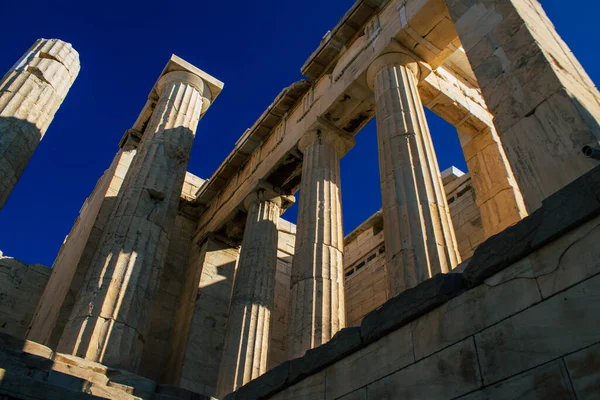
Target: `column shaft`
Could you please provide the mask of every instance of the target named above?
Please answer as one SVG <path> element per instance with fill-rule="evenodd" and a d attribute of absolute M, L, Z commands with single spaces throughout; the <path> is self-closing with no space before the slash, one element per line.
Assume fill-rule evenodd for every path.
<path fill-rule="evenodd" d="M 85 275 L 99 244 L 106 220 L 110 217 L 119 191 L 128 170 L 136 154 L 140 133 L 129 129 L 125 135 L 122 145 L 110 166 L 99 180 L 91 195 L 86 200 L 79 215 L 60 250 L 52 266 L 52 273 L 39 302 L 27 334 L 27 339 L 55 348 L 62 332 L 64 325 L 72 310 L 74 299 L 80 291 Z"/>
<path fill-rule="evenodd" d="M 269 196 L 265 190 L 257 190 L 246 201 L 248 214 L 234 286 L 225 342 L 218 381 L 217 395 L 220 399 L 244 384 L 266 372 L 269 341 L 271 312 L 274 306 L 274 292 L 277 257 L 278 231 L 277 226 L 281 210 L 281 198 Z"/>
<path fill-rule="evenodd" d="M 344 288 L 343 281 L 343 235 L 340 186 L 340 159 L 354 143 L 354 138 L 323 130 L 309 132 L 299 143 L 300 150 L 304 153 L 297 224 L 297 232 L 295 250 L 292 268 L 289 325 L 288 334 L 288 358 L 300 357 L 308 350 L 327 342 L 334 334 L 345 326 Z"/>
<path fill-rule="evenodd" d="M 370 68 L 371 81 L 375 93 L 380 172 L 388 279 L 391 297 L 439 273 L 448 272 L 457 265 L 459 258 L 454 232 L 435 154 L 423 108 L 417 89 L 418 65 L 413 60 L 407 66 L 394 59 L 395 55 L 386 55 L 376 61 Z M 403 55 L 399 55 L 402 62 L 407 58 Z"/>
<path fill-rule="evenodd" d="M 163 76 L 159 82 L 160 98 L 139 146 L 138 152 L 124 182 L 112 215 L 107 224 L 102 242 L 90 266 L 85 282 L 77 300 L 58 347 L 59 351 L 73 354 L 109 365 L 135 371 L 140 359 L 147 317 L 166 254 L 171 227 L 174 222 L 196 127 L 203 107 L 202 82 L 197 78 L 193 80 L 184 72 L 172 72 Z"/>
<path fill-rule="evenodd" d="M 56 39 L 39 39 L 3 78 L 0 82 L 0 210 L 2 208 L 48 128 L 61 104 L 78 74 L 80 66 L 78 53 L 69 44 Z"/>

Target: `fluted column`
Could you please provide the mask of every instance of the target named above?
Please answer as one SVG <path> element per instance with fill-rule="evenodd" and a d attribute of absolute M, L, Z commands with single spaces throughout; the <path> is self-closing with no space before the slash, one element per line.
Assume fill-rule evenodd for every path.
<path fill-rule="evenodd" d="M 90 196 L 86 200 L 81 208 L 80 214 L 64 242 L 52 266 L 52 272 L 33 317 L 27 335 L 27 339 L 55 348 L 65 323 L 71 312 L 73 306 L 72 299 L 80 290 L 89 265 L 101 238 L 95 232 L 103 232 L 104 223 L 111 214 L 117 196 L 127 172 L 136 154 L 140 140 L 141 132 L 129 128 L 125 133 L 121 141 L 119 150 L 115 156 L 112 163 L 99 180 Z"/>
<path fill-rule="evenodd" d="M 48 128 L 78 74 L 80 67 L 78 54 L 70 44 L 56 39 L 39 39 L 3 78 L 0 82 L 0 210 L 2 208 Z"/>
<path fill-rule="evenodd" d="M 203 79 L 189 72 L 178 71 L 164 74 L 157 82 L 158 102 L 142 138 L 137 154 L 126 176 L 112 214 L 106 226 L 102 241 L 88 270 L 86 279 L 60 341 L 57 351 L 69 353 L 108 365 L 135 371 L 140 359 L 148 313 L 165 259 L 172 225 L 175 219 L 192 144 L 199 119 L 210 103 L 211 93 Z"/>
<path fill-rule="evenodd" d="M 248 213 L 232 297 L 226 336 L 218 381 L 217 395 L 220 399 L 244 384 L 266 372 L 270 330 L 271 313 L 274 307 L 274 294 L 278 239 L 278 221 L 283 206 L 289 206 L 294 199 L 289 196 L 281 196 L 265 183 L 261 183 L 256 190 L 247 197 L 244 204 Z"/>
<path fill-rule="evenodd" d="M 325 128 L 308 132 L 299 142 L 299 149 L 304 154 L 302 171 L 295 252 L 292 267 L 289 326 L 288 335 L 288 358 L 300 357 L 309 349 L 316 347 L 330 340 L 334 334 L 345 326 L 344 290 L 343 279 L 343 235 L 340 186 L 340 159 L 355 143 L 352 136 L 344 132 Z"/>
<path fill-rule="evenodd" d="M 439 273 L 447 273 L 459 263 L 459 257 L 454 232 L 441 180 L 439 168 L 417 86 L 420 76 L 420 67 L 416 60 L 407 54 L 391 53 L 377 58 L 368 69 L 367 79 L 375 94 L 377 129 L 385 245 L 390 296 L 394 296 Z"/>

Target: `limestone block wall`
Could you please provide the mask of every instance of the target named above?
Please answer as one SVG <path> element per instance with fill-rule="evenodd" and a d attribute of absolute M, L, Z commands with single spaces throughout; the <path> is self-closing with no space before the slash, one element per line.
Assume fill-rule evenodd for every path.
<path fill-rule="evenodd" d="M 269 349 L 268 364 L 269 369 L 281 363 L 286 360 L 287 340 L 288 312 L 290 292 L 291 270 L 295 245 L 296 225 L 280 218 L 278 226 L 279 233 L 278 246 L 278 258 L 275 281 L 275 307 L 271 315 L 271 329 Z"/>
<path fill-rule="evenodd" d="M 377 212 L 345 238 L 344 256 L 345 296 L 346 326 L 357 326 L 366 314 L 383 304 L 388 298 L 388 291 L 387 278 L 385 270 L 385 250 L 383 232 L 383 222 L 381 212 Z"/>
<path fill-rule="evenodd" d="M 188 304 L 181 308 L 182 312 L 178 317 L 177 327 L 174 331 L 178 334 L 171 339 L 177 344 L 177 349 L 172 351 L 172 357 L 179 356 L 183 358 L 179 361 L 175 360 L 167 363 L 168 369 L 180 369 L 179 376 L 175 376 L 173 382 L 186 389 L 196 392 L 214 396 L 215 392 L 225 336 L 234 276 L 239 253 L 239 249 L 216 238 L 209 238 L 200 246 L 194 245 L 190 257 L 190 270 L 199 269 L 199 276 L 191 278 L 191 283 L 196 286 L 195 294 L 191 300 L 191 310 Z M 189 321 L 185 324 L 181 324 L 183 320 Z"/>
<path fill-rule="evenodd" d="M 0 251 L 0 333 L 6 333 L 15 336 L 19 338 L 23 338 L 31 320 L 37 304 L 47 283 L 51 272 L 50 268 L 40 264 L 25 264 L 16 259 L 2 256 Z"/>
<path fill-rule="evenodd" d="M 600 375 L 596 360 L 600 358 L 600 259 L 600 166 L 549 198 L 538 212 L 481 244 L 467 266 L 459 267 L 456 272 L 437 276 L 399 295 L 365 318 L 359 328 L 347 328 L 327 344 L 313 350 L 301 359 L 291 361 L 243 387 L 224 400 L 253 398 L 286 399 L 312 398 L 329 399 L 459 399 L 463 400 L 519 398 L 536 399 L 598 399 Z"/>
<path fill-rule="evenodd" d="M 463 261 L 470 258 L 477 247 L 485 238 L 485 234 L 482 222 L 480 211 L 476 203 L 476 195 L 472 185 L 472 180 L 470 174 L 465 174 L 461 176 L 455 176 L 451 179 L 445 179 L 444 186 L 458 245 L 459 252 Z"/>

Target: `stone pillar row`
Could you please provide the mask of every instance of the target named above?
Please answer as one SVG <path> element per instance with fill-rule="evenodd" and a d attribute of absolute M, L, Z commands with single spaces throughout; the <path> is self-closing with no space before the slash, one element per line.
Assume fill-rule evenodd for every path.
<path fill-rule="evenodd" d="M 275 278 L 277 262 L 278 234 L 278 221 L 282 210 L 293 204 L 293 197 L 283 195 L 265 182 L 260 182 L 256 189 L 246 198 L 244 204 L 247 211 L 247 218 L 230 307 L 228 324 L 217 388 L 217 395 L 220 399 L 244 384 L 266 372 L 270 335 L 271 312 L 274 308 L 275 297 Z"/>
<path fill-rule="evenodd" d="M 89 269 L 84 283 L 58 346 L 58 351 L 72 354 L 115 367 L 136 371 L 139 364 L 150 307 L 164 263 L 192 145 L 198 121 L 210 104 L 211 94 L 207 84 L 197 75 L 182 71 L 168 72 L 160 78 L 157 85 L 159 100 L 141 140 L 137 154 L 121 188 L 114 209 L 105 229 L 103 238 Z"/>
<path fill-rule="evenodd" d="M 412 55 L 401 53 L 390 53 L 377 58 L 367 70 L 367 82 L 375 92 L 376 113 L 382 204 L 389 290 L 389 296 L 393 297 L 438 273 L 447 273 L 459 263 L 459 256 L 453 227 L 430 134 L 417 87 L 421 74 L 420 65 Z"/>

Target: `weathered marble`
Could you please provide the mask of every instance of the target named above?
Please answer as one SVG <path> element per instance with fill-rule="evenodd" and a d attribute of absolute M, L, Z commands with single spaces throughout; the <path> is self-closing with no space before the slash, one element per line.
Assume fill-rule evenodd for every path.
<path fill-rule="evenodd" d="M 380 172 L 388 277 L 389 295 L 394 296 L 441 272 L 448 272 L 456 266 L 460 260 L 453 228 L 434 150 L 417 87 L 421 72 L 419 64 L 414 57 L 403 53 L 389 53 L 375 60 L 367 72 L 367 81 L 375 93 Z"/>
<path fill-rule="evenodd" d="M 79 72 L 79 55 L 70 44 L 57 39 L 38 39 L 34 44 L 2 79 L 0 84 L 0 210 L 2 208 L 48 128 Z"/>
<path fill-rule="evenodd" d="M 585 145 L 597 146 L 600 139 L 600 96 L 594 84 L 557 32 L 538 1 L 496 0 L 445 0 L 450 18 L 460 39 L 488 108 L 494 116 L 494 123 L 528 211 L 532 212 L 539 208 L 542 200 L 595 166 L 595 162 L 581 156 L 581 148 Z"/>
<path fill-rule="evenodd" d="M 355 143 L 354 139 L 346 133 L 323 126 L 321 128 L 308 132 L 298 144 L 304 156 L 302 168 L 295 254 L 292 270 L 289 325 L 288 334 L 288 358 L 294 358 L 303 355 L 305 351 L 328 341 L 337 331 L 345 326 L 343 263 L 343 237 L 340 184 L 340 159 Z"/>
<path fill-rule="evenodd" d="M 76 297 L 81 289 L 85 275 L 99 244 L 106 223 L 111 214 L 115 204 L 116 198 L 137 151 L 141 134 L 133 130 L 128 130 L 121 141 L 120 148 L 110 166 L 101 177 L 89 198 L 84 202 L 79 215 L 61 248 L 52 266 L 52 273 L 45 289 L 27 333 L 27 339 L 50 346 L 55 347 L 73 307 Z"/>
<path fill-rule="evenodd" d="M 291 205 L 291 198 L 276 192 L 270 185 L 260 182 L 255 192 L 249 195 L 245 202 L 247 218 L 229 312 L 229 316 L 217 387 L 217 397 L 221 398 L 244 384 L 266 372 L 270 339 L 271 317 L 274 308 L 275 280 L 277 261 L 278 235 L 278 220 L 283 208 Z"/>
<path fill-rule="evenodd" d="M 174 222 L 189 156 L 198 121 L 214 97 L 207 82 L 192 72 L 177 70 L 162 75 L 157 84 L 158 102 L 143 136 L 137 155 L 121 189 L 111 219 L 107 225 L 102 242 L 90 267 L 85 282 L 58 346 L 61 351 L 132 371 L 137 370 L 143 345 L 142 337 L 147 327 L 148 313 L 165 259 L 171 226 Z"/>

